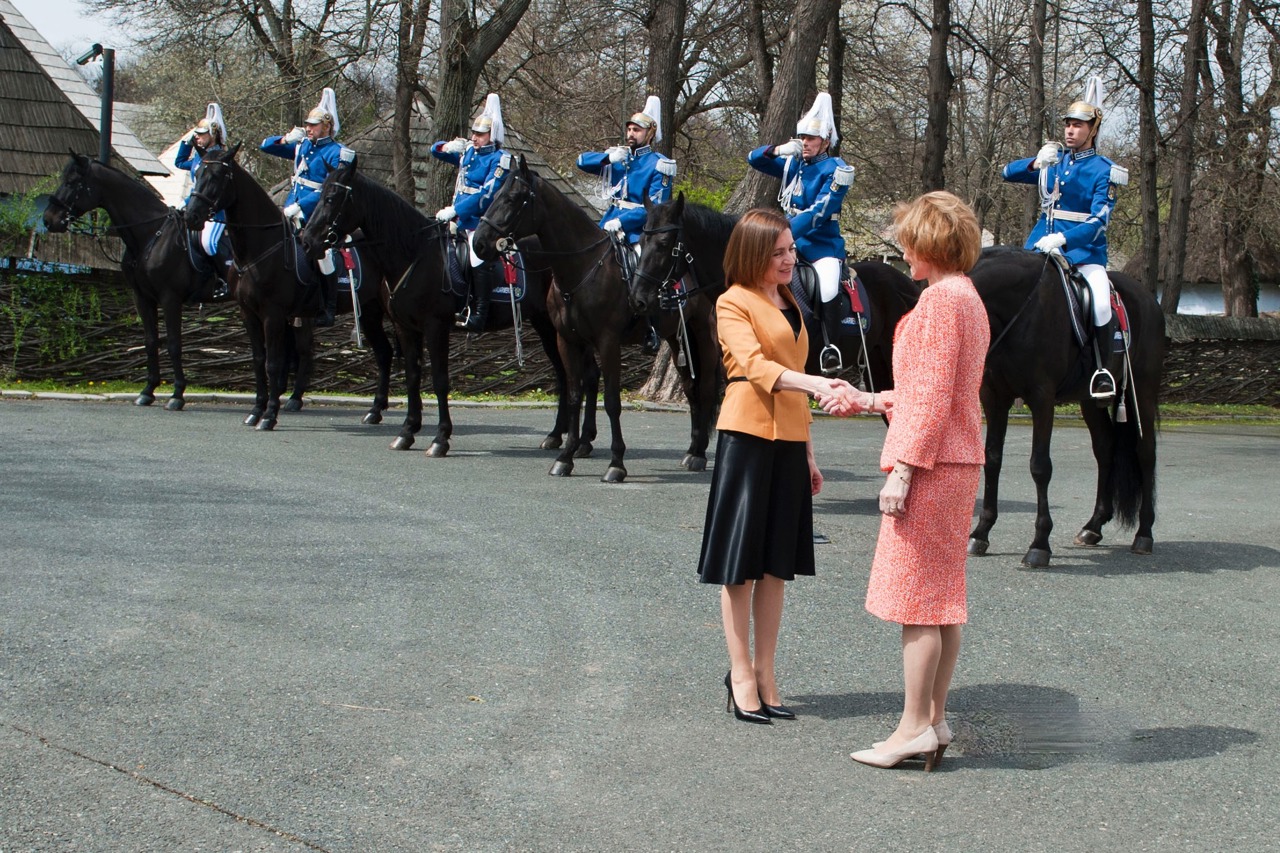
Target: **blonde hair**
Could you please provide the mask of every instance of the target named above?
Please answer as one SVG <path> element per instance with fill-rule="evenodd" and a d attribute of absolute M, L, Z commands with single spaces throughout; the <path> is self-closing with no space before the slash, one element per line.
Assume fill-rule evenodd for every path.
<path fill-rule="evenodd" d="M 975 214 L 965 202 L 953 194 L 945 191 L 935 191 L 923 195 L 911 202 L 898 204 L 894 211 L 895 236 L 899 244 L 942 271 L 966 273 L 975 265 L 981 252 L 981 231 Z"/>
<path fill-rule="evenodd" d="M 753 286 L 762 281 L 768 273 L 774 249 L 781 233 L 790 231 L 790 222 L 779 213 L 770 209 L 756 208 L 748 211 L 734 227 L 726 247 L 723 265 L 727 283 Z"/>

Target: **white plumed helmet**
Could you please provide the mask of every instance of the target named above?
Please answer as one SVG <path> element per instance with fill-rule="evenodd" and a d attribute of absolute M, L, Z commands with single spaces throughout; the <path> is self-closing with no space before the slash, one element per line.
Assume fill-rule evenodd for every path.
<path fill-rule="evenodd" d="M 825 139 L 833 146 L 838 145 L 839 137 L 836 127 L 830 93 L 820 92 L 815 99 L 812 108 L 798 121 L 796 131 L 797 135 L 815 136 Z"/>
<path fill-rule="evenodd" d="M 628 119 L 627 124 L 634 124 L 646 130 L 654 129 L 653 142 L 660 142 L 663 137 L 661 123 L 661 106 L 660 97 L 651 94 L 647 99 L 643 110 L 634 114 Z"/>
<path fill-rule="evenodd" d="M 505 130 L 503 121 L 499 96 L 495 93 L 489 93 L 483 111 L 473 119 L 471 127 L 472 132 L 490 133 L 492 141 L 499 144 L 504 142 Z"/>

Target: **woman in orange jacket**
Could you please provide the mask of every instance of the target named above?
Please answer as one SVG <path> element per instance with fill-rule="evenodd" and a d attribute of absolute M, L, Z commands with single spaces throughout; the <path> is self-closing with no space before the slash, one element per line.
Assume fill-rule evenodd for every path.
<path fill-rule="evenodd" d="M 796 715 L 781 702 L 773 667 L 783 606 L 784 582 L 798 575 L 813 575 L 812 499 L 824 482 L 814 458 L 809 430 L 811 393 L 824 403 L 836 393 L 853 391 L 847 382 L 803 373 L 809 343 L 798 306 L 789 289 L 797 254 L 787 219 L 772 211 L 758 209 L 749 211 L 736 226 L 727 245 L 724 265 L 729 288 L 717 300 L 717 328 L 728 383 L 717 423 L 718 441 L 698 570 L 702 582 L 722 585 L 721 608 L 731 667 L 725 678 L 727 705 L 741 721 L 768 724 L 774 718 L 792 719 Z M 754 615 L 754 656 L 750 646 Z"/>

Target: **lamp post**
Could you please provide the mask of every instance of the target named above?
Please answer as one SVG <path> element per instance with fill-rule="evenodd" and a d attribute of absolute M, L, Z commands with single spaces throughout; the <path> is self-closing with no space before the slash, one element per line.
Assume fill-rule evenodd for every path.
<path fill-rule="evenodd" d="M 114 85 L 114 49 L 104 47 L 99 43 L 95 43 L 87 52 L 77 58 L 77 64 L 83 66 L 99 56 L 103 59 L 103 71 L 101 95 L 99 163 L 109 165 L 112 132 Z"/>

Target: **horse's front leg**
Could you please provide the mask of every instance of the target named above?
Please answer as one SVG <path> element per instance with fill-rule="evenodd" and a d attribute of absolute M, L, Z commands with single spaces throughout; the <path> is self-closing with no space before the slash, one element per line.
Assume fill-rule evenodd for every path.
<path fill-rule="evenodd" d="M 145 385 L 135 400 L 136 406 L 151 406 L 155 400 L 155 390 L 161 382 L 160 366 L 159 362 L 158 307 L 156 300 L 143 293 L 135 284 L 133 291 L 135 306 L 143 326 L 144 347 L 146 356 L 147 372 Z M 172 333 L 169 341 L 173 340 Z"/>
<path fill-rule="evenodd" d="M 396 438 L 392 441 L 390 448 L 394 450 L 407 450 L 412 447 L 422 424 L 422 402 L 421 393 L 423 338 L 422 332 L 401 325 L 397 326 L 405 374 L 406 394 L 406 417 Z"/>
<path fill-rule="evenodd" d="M 255 384 L 255 401 L 250 413 L 243 421 L 245 425 L 256 426 L 260 423 L 267 406 L 269 388 L 267 375 L 266 348 L 263 320 L 247 308 L 241 307 L 242 318 L 250 344 L 252 366 Z"/>
<path fill-rule="evenodd" d="M 163 310 L 166 328 L 167 348 L 174 376 L 174 390 L 165 407 L 168 411 L 181 411 L 185 405 L 184 395 L 187 382 L 183 366 L 182 321 L 182 301 L 176 293 L 171 293 L 164 301 Z"/>
<path fill-rule="evenodd" d="M 611 432 L 611 461 L 601 482 L 609 483 L 623 483 L 627 475 L 624 460 L 626 448 L 621 429 L 621 361 L 620 343 L 616 337 L 609 336 L 599 350 L 600 368 L 604 382 L 604 408 L 610 422 Z"/>
<path fill-rule="evenodd" d="M 425 333 L 426 344 L 431 362 L 432 388 L 436 398 L 438 414 L 437 430 L 431 444 L 425 452 L 428 457 L 445 457 L 449 451 L 453 425 L 450 414 L 448 397 L 450 390 L 449 363 L 449 342 L 450 328 L 447 321 L 434 317 L 427 322 Z"/>
<path fill-rule="evenodd" d="M 971 533 L 968 545 L 968 554 L 975 556 L 984 556 L 988 553 L 990 532 L 998 518 L 998 503 L 999 483 L 1011 401 L 1000 399 L 983 387 L 981 391 L 981 400 L 987 424 L 985 443 L 984 484 L 982 503 L 978 521 Z"/>
<path fill-rule="evenodd" d="M 574 459 L 579 448 L 580 440 L 579 422 L 581 411 L 585 374 L 590 354 L 586 348 L 569 342 L 560 336 L 558 343 L 561 360 L 565 367 L 566 375 L 563 393 L 567 417 L 564 446 L 548 472 L 551 476 L 571 476 L 574 466 Z"/>
<path fill-rule="evenodd" d="M 563 436 L 568 430 L 568 410 L 565 390 L 567 386 L 566 369 L 558 347 L 554 325 L 548 317 L 540 315 L 530 319 L 555 376 L 555 391 L 557 399 L 556 416 L 553 427 L 540 444 L 540 449 L 551 450 L 560 448 L 563 443 Z"/>
<path fill-rule="evenodd" d="M 575 412 L 575 422 L 579 421 L 576 413 L 581 412 L 581 424 L 578 434 L 578 440 L 575 458 L 587 458 L 592 454 L 598 433 L 597 422 L 597 412 L 600 382 L 600 367 L 594 355 L 588 350 L 584 350 L 582 368 L 580 375 L 580 406 Z"/>
<path fill-rule="evenodd" d="M 1084 400 L 1081 405 L 1081 411 L 1090 433 L 1092 449 L 1097 467 L 1097 478 L 1095 496 L 1095 504 L 1092 515 L 1075 537 L 1074 544 L 1085 546 L 1095 546 L 1102 541 L 1102 527 L 1114 517 L 1113 491 L 1111 486 L 1115 441 L 1114 430 L 1108 411 L 1095 405 L 1092 400 Z"/>
<path fill-rule="evenodd" d="M 287 318 L 275 313 L 268 315 L 263 324 L 266 355 L 265 364 L 268 387 L 266 405 L 263 415 L 256 428 L 261 431 L 272 431 L 278 423 L 280 410 L 280 400 L 285 388 L 288 365 L 286 338 L 291 332 Z"/>
<path fill-rule="evenodd" d="M 390 380 L 393 358 L 393 350 L 382 321 L 383 314 L 380 300 L 368 300 L 368 305 L 362 305 L 363 312 L 360 319 L 361 328 L 373 352 L 378 374 L 377 386 L 371 408 L 362 419 L 363 424 L 370 425 L 382 423 L 382 412 L 389 408 L 389 398 Z"/>
<path fill-rule="evenodd" d="M 286 319 L 286 331 L 282 340 L 286 347 L 283 358 L 283 367 L 280 378 L 281 395 L 288 384 L 289 369 L 294 368 L 294 380 L 292 392 L 281 408 L 287 412 L 300 412 L 304 407 L 304 396 L 310 385 L 314 370 L 314 321 L 308 317 L 300 319 Z"/>
<path fill-rule="evenodd" d="M 719 348 L 709 333 L 709 326 L 698 323 L 698 329 L 690 335 L 690 345 L 692 352 L 691 366 L 696 370 L 696 376 L 682 376 L 686 394 L 690 407 L 691 429 L 691 442 L 681 465 L 688 470 L 698 472 L 705 471 L 707 466 L 706 456 L 719 389 L 718 372 L 720 363 Z"/>
<path fill-rule="evenodd" d="M 1022 565 L 1031 568 L 1043 568 L 1048 566 L 1051 554 L 1049 539 L 1053 526 L 1048 499 L 1048 491 L 1053 469 L 1050 453 L 1054 412 L 1054 401 L 1051 397 L 1045 400 L 1027 401 L 1033 419 L 1032 445 L 1030 469 L 1037 493 L 1037 506 L 1035 524 L 1035 535 L 1029 548 L 1022 560 Z"/>

